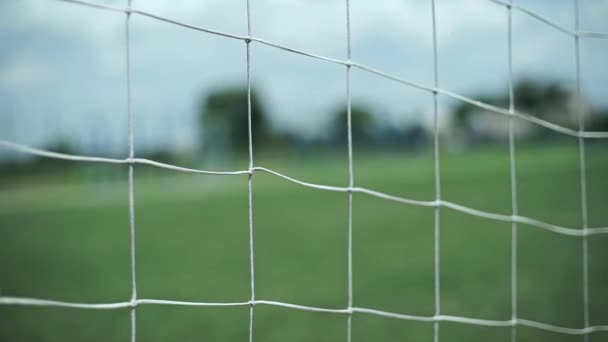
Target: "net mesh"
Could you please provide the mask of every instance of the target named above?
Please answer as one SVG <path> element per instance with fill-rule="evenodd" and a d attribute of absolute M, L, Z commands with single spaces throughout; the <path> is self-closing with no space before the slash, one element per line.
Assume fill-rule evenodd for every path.
<path fill-rule="evenodd" d="M 583 31 L 579 30 L 578 0 L 574 1 L 574 30 L 569 29 L 533 11 L 508 1 L 488 0 L 505 8 L 505 19 L 507 24 L 509 107 L 503 108 L 486 103 L 440 88 L 438 68 L 435 0 L 431 0 L 433 52 L 433 86 L 428 86 L 410 81 L 351 60 L 350 3 L 345 0 L 347 60 L 340 60 L 299 50 L 252 36 L 250 1 L 247 0 L 247 36 L 237 35 L 192 25 L 134 8 L 130 0 L 124 8 L 76 0 L 56 0 L 125 15 L 125 45 L 129 157 L 121 159 L 65 154 L 39 149 L 5 140 L 0 140 L 0 146 L 21 153 L 71 161 L 128 165 L 128 170 L 131 280 L 132 292 L 130 301 L 106 303 L 79 303 L 35 298 L 0 296 L 0 305 L 52 306 L 82 309 L 112 309 L 131 308 L 131 340 L 136 341 L 136 308 L 141 305 L 222 306 L 249 306 L 249 341 L 254 339 L 254 309 L 256 305 L 268 305 L 308 311 L 347 315 L 347 341 L 351 340 L 352 314 L 366 314 L 422 322 L 434 322 L 434 341 L 439 341 L 440 322 L 452 322 L 480 326 L 511 327 L 511 341 L 517 341 L 517 326 L 524 326 L 564 334 L 584 335 L 585 341 L 589 340 L 589 333 L 608 330 L 608 325 L 590 325 L 589 292 L 588 237 L 595 234 L 608 234 L 608 227 L 588 227 L 585 140 L 590 139 L 608 139 L 608 131 L 585 131 L 581 98 L 580 55 L 579 40 L 584 39 L 608 39 L 608 33 Z M 134 149 L 133 119 L 131 100 L 130 20 L 132 15 L 139 15 L 202 32 L 244 42 L 246 49 L 249 166 L 247 170 L 227 171 L 215 171 L 187 168 L 136 157 Z M 213 175 L 248 176 L 249 257 L 250 261 L 250 299 L 242 302 L 194 302 L 141 298 L 137 297 L 135 245 L 135 209 L 133 173 L 137 164 L 148 165 L 175 171 Z M 347 110 L 348 164 L 348 187 L 343 187 L 305 182 L 261 166 L 255 166 L 253 155 L 253 140 L 251 124 L 251 50 L 253 44 L 260 44 L 331 63 L 344 66 Z M 347 304 L 345 308 L 323 308 L 276 301 L 257 299 L 255 295 L 254 252 L 254 213 L 252 197 L 253 174 L 261 172 L 267 173 L 299 185 L 320 190 L 346 193 L 348 197 L 347 271 Z M 396 196 L 355 185 L 353 162 L 351 106 L 351 68 L 356 68 L 410 87 L 426 91 L 433 95 L 435 201 L 424 201 Z M 410 315 L 355 306 L 353 301 L 352 248 L 353 197 L 354 192 L 408 205 L 434 208 L 434 290 L 435 312 L 433 316 Z M 482 218 L 511 223 L 511 320 L 489 320 L 441 314 L 440 269 L 440 211 L 446 209 Z M 508 134 L 511 190 L 511 216 L 480 210 L 441 199 L 438 99 L 440 95 L 476 106 L 487 111 L 508 117 Z M 520 317 L 517 311 L 518 294 L 517 289 L 517 239 L 518 223 L 560 234 L 581 237 L 582 248 L 583 327 L 577 328 L 553 325 Z M 572 38 L 574 42 L 578 124 L 576 130 L 541 119 L 529 113 L 516 110 L 514 100 L 512 53 L 512 11 L 518 11 Z M 581 227 L 567 227 L 519 215 L 516 180 L 514 119 L 521 119 L 562 134 L 577 137 L 579 154 Z"/>

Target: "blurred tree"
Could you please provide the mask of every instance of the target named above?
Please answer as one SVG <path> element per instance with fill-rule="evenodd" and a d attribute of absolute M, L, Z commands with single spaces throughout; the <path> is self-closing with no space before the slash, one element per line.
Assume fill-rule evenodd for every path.
<path fill-rule="evenodd" d="M 514 98 L 516 110 L 528 113 L 542 119 L 567 127 L 576 128 L 577 124 L 577 113 L 575 109 L 575 94 L 566 87 L 557 82 L 529 79 L 519 80 L 514 86 Z M 488 115 L 487 111 L 468 103 L 461 102 L 453 109 L 453 125 L 456 130 L 465 136 L 467 141 L 475 141 L 491 139 L 496 134 L 504 135 L 505 132 L 499 132 L 495 129 L 490 131 L 489 127 L 479 130 L 482 125 L 480 116 Z M 484 94 L 473 97 L 479 101 L 503 108 L 508 108 L 509 104 L 508 94 Z M 542 135 L 543 131 L 536 129 L 531 131 Z"/>
<path fill-rule="evenodd" d="M 47 149 L 56 153 L 66 154 L 71 155 L 75 155 L 79 153 L 69 140 L 58 140 L 53 142 L 46 147 Z M 60 159 L 37 156 L 31 161 L 37 167 L 43 168 L 50 167 L 69 167 L 72 165 L 66 165 L 65 161 Z"/>
<path fill-rule="evenodd" d="M 548 82 L 529 79 L 523 79 L 514 84 L 514 96 L 515 106 L 517 110 L 531 113 L 537 117 L 554 121 L 562 121 L 565 119 L 556 117 L 561 116 L 568 115 L 566 110 L 572 101 L 574 96 L 570 90 L 556 82 Z M 462 102 L 454 110 L 456 124 L 466 123 L 472 113 L 479 110 L 476 106 Z M 506 108 L 509 102 L 508 95 L 491 95 L 486 95 L 474 96 L 479 101 Z"/>
<path fill-rule="evenodd" d="M 559 83 L 555 82 L 547 82 L 537 81 L 530 79 L 523 79 L 514 86 L 515 102 L 515 106 L 518 110 L 530 113 L 538 117 L 554 122 L 558 122 L 566 124 L 570 121 L 577 122 L 571 118 L 576 115 L 568 110 L 574 98 L 574 94 L 568 89 Z"/>
<path fill-rule="evenodd" d="M 599 131 L 608 132 L 608 108 L 602 108 L 592 112 L 591 117 L 589 121 L 585 126 L 585 130 L 592 131 Z"/>
<path fill-rule="evenodd" d="M 372 142 L 375 136 L 377 129 L 377 124 L 376 119 L 368 109 L 362 106 L 356 105 L 351 105 L 351 123 L 353 144 L 368 144 Z M 329 128 L 330 140 L 342 145 L 342 144 L 346 145 L 348 141 L 348 132 L 347 109 L 346 107 L 342 107 L 334 112 L 333 118 L 330 123 Z"/>
<path fill-rule="evenodd" d="M 225 153 L 242 152 L 247 150 L 249 141 L 248 112 L 247 91 L 246 87 L 233 87 L 213 91 L 202 101 L 199 118 L 200 130 L 204 150 L 209 153 Z M 267 140 L 269 133 L 267 122 L 267 114 L 259 99 L 256 89 L 251 89 L 251 125 L 253 139 L 256 144 L 263 143 Z"/>

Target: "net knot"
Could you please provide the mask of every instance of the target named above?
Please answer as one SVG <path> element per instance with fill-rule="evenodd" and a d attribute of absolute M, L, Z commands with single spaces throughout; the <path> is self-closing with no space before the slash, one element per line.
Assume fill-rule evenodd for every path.
<path fill-rule="evenodd" d="M 345 61 L 344 64 L 347 68 L 351 68 L 353 66 L 353 62 L 349 59 Z"/>
<path fill-rule="evenodd" d="M 136 299 L 132 299 L 130 302 L 130 305 L 131 309 L 135 309 L 135 308 L 137 305 L 137 301 Z"/>
<path fill-rule="evenodd" d="M 255 306 L 255 301 L 253 300 L 252 300 L 248 301 L 249 308 L 250 306 L 251 308 Z"/>
<path fill-rule="evenodd" d="M 246 36 L 244 40 L 246 44 L 250 44 L 252 42 L 252 38 L 250 36 Z"/>

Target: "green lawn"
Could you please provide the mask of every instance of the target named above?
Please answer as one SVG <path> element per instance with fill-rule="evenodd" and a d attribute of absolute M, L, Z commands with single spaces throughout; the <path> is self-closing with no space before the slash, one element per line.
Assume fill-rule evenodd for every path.
<path fill-rule="evenodd" d="M 123 179 L 93 183 L 69 176 L 1 182 L 0 196 L 0 295 L 43 298 L 80 302 L 128 301 L 130 297 L 130 270 L 126 167 L 108 164 L 99 168 L 123 168 Z M 250 298 L 247 177 L 193 175 L 135 166 L 137 275 L 138 297 L 211 302 L 241 302 Z M 307 188 L 264 173 L 254 174 L 253 187 L 256 298 L 330 308 L 347 307 L 347 194 Z M 434 313 L 433 208 L 411 206 L 355 193 L 353 207 L 353 264 L 354 306 L 431 317 Z M 510 276 L 511 224 L 484 219 L 441 208 L 441 314 L 507 321 L 511 317 Z M 519 225 L 518 257 L 519 317 L 576 329 L 583 327 L 582 238 L 556 234 L 532 226 Z M 517 173 L 520 214 L 563 226 L 580 227 L 580 183 L 576 139 L 568 145 L 517 149 Z M 0 305 L 0 341 L 129 341 L 129 309 L 98 310 Z M 441 160 L 442 199 L 503 215 L 512 213 L 507 146 L 458 154 L 443 153 Z M 137 332 L 139 341 L 247 341 L 249 307 L 216 308 L 144 305 L 137 307 Z M 434 200 L 433 160 L 430 151 L 417 155 L 355 153 L 355 185 L 414 199 Z M 346 316 L 261 305 L 255 307 L 254 341 L 346 341 Z M 363 314 L 353 314 L 353 341 L 432 341 L 433 325 Z M 348 182 L 345 156 L 292 159 L 266 157 L 255 163 L 306 181 L 343 186 Z M 590 227 L 608 226 L 608 155 L 606 146 L 590 144 L 587 148 L 588 213 Z M 592 325 L 608 325 L 608 234 L 589 237 L 590 312 Z M 510 328 L 485 327 L 444 322 L 440 326 L 441 341 L 510 341 Z M 582 336 L 565 335 L 518 327 L 518 341 L 584 341 Z M 590 341 L 606 341 L 608 332 L 592 333 Z"/>

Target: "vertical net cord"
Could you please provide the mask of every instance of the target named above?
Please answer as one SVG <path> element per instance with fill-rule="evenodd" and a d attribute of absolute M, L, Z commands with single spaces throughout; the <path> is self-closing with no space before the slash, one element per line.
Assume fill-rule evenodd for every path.
<path fill-rule="evenodd" d="M 435 197 L 436 205 L 434 209 L 434 276 L 435 282 L 434 287 L 435 309 L 435 317 L 440 316 L 440 246 L 439 241 L 440 235 L 440 207 L 439 205 L 441 197 L 440 178 L 440 162 L 439 139 L 438 99 L 438 94 L 435 89 L 433 92 L 433 116 L 434 138 L 434 168 L 435 190 Z M 433 57 L 433 68 L 434 88 L 437 89 L 438 85 L 438 64 L 437 43 L 436 20 L 436 11 L 435 0 L 431 0 L 432 20 Z M 434 341 L 439 342 L 439 321 L 434 321 Z"/>
<path fill-rule="evenodd" d="M 254 163 L 253 162 L 253 149 L 252 126 L 251 84 L 251 38 L 251 23 L 250 0 L 247 0 L 247 39 L 245 40 L 246 46 L 246 71 L 247 93 L 247 109 L 248 131 L 248 151 L 249 155 L 248 194 L 249 240 L 250 277 L 251 283 L 250 291 L 251 293 L 249 313 L 249 342 L 253 342 L 253 320 L 254 314 L 255 292 L 254 261 L 253 216 L 252 180 Z"/>
<path fill-rule="evenodd" d="M 580 177 L 581 213 L 582 226 L 584 233 L 582 238 L 583 288 L 583 306 L 584 328 L 586 329 L 590 326 L 589 303 L 589 294 L 588 249 L 588 236 L 587 232 L 588 226 L 587 195 L 586 170 L 585 153 L 585 141 L 580 134 L 578 138 L 579 155 Z M 576 98 L 578 117 L 579 132 L 585 132 L 581 93 L 580 60 L 579 31 L 579 5 L 578 0 L 574 0 L 574 18 L 576 35 L 574 36 L 575 52 L 576 82 Z M 589 332 L 585 329 L 584 338 L 585 342 L 589 342 Z"/>
<path fill-rule="evenodd" d="M 348 306 L 347 329 L 347 342 L 351 342 L 352 328 L 353 287 L 352 264 L 352 242 L 353 208 L 353 194 L 352 189 L 354 185 L 353 158 L 352 135 L 352 117 L 351 94 L 350 83 L 351 63 L 351 39 L 350 16 L 350 1 L 346 0 L 346 18 L 347 52 L 346 77 L 346 91 L 347 113 L 347 128 L 348 150 L 348 182 L 349 186 L 348 197 L 348 240 L 347 244 L 348 282 Z"/>
<path fill-rule="evenodd" d="M 514 97 L 513 74 L 512 51 L 512 12 L 511 1 L 507 5 L 507 20 L 508 28 L 507 37 L 508 59 L 508 76 L 509 98 L 509 111 L 510 115 L 508 119 L 508 129 L 509 151 L 511 193 L 512 215 L 517 217 L 518 213 L 517 186 L 516 179 L 516 162 L 515 158 L 514 113 L 515 108 Z M 511 318 L 514 323 L 517 320 L 517 301 L 518 303 L 517 287 L 517 223 L 512 220 L 511 226 Z M 513 324 L 511 328 L 511 341 L 514 342 L 517 340 L 517 326 Z"/>
<path fill-rule="evenodd" d="M 130 232 L 131 282 L 132 288 L 130 317 L 131 315 L 131 341 L 136 342 L 136 308 L 137 294 L 136 279 L 135 228 L 134 181 L 133 179 L 134 167 L 133 163 L 129 163 L 128 179 L 129 195 L 129 212 Z M 131 161 L 134 157 L 134 145 L 133 122 L 131 94 L 130 51 L 130 21 L 132 0 L 128 0 L 128 7 L 126 12 L 125 29 L 126 55 L 126 79 L 128 122 L 129 148 L 129 158 Z"/>

